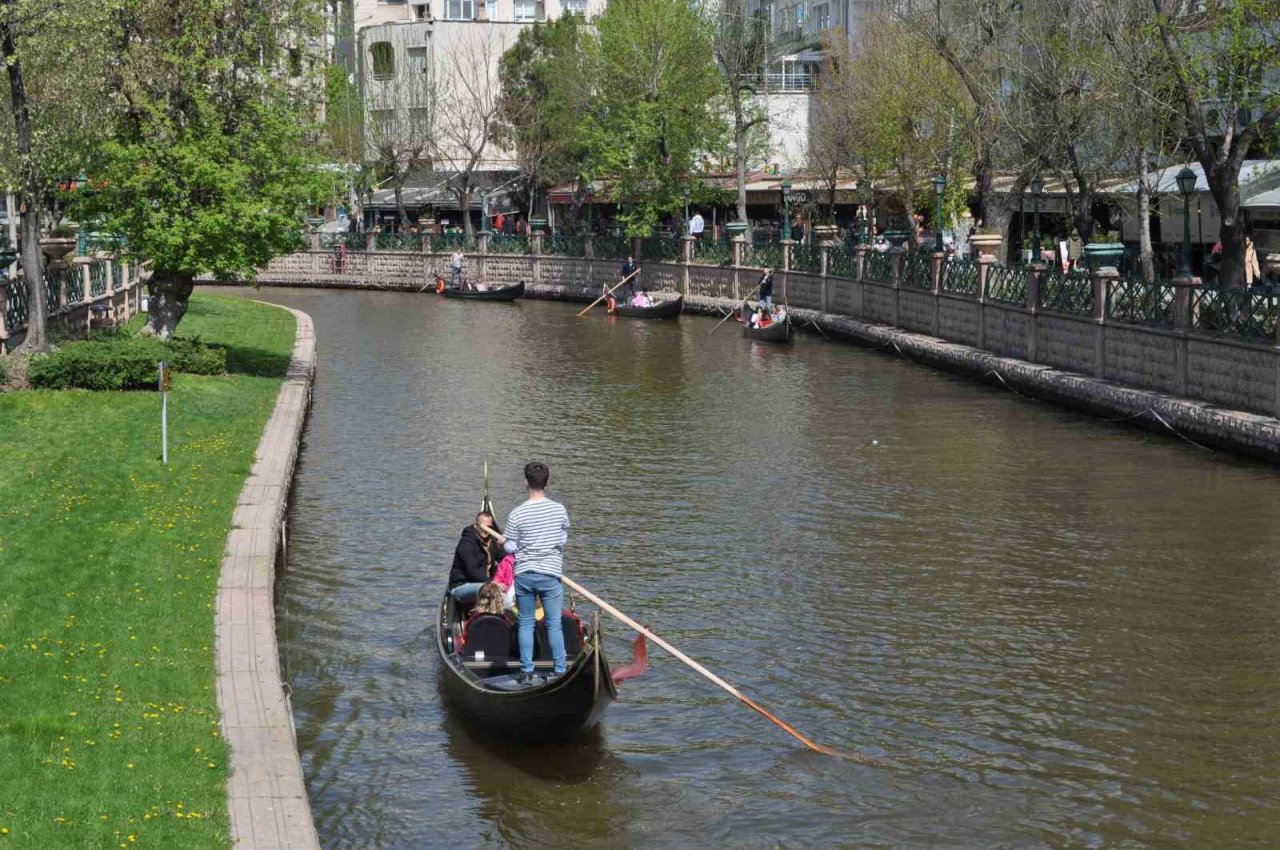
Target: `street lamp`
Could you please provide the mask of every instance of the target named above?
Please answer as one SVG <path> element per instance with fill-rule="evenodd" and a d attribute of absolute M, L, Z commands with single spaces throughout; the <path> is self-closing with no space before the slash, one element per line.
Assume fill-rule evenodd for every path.
<path fill-rule="evenodd" d="M 487 191 L 481 187 L 478 191 L 480 203 L 481 219 L 481 232 L 488 232 L 489 228 L 489 223 L 487 213 Z"/>
<path fill-rule="evenodd" d="M 1184 166 L 1176 176 L 1176 183 L 1184 201 L 1183 236 L 1178 274 L 1179 277 L 1188 278 L 1192 277 L 1191 264 L 1190 227 L 1190 200 L 1196 188 L 1197 174 L 1188 167 Z"/>
<path fill-rule="evenodd" d="M 593 187 L 589 180 L 582 184 L 581 190 L 583 195 L 583 201 L 587 206 L 587 233 L 594 233 L 593 212 L 593 204 L 592 199 Z"/>
<path fill-rule="evenodd" d="M 1044 187 L 1043 180 L 1037 176 L 1030 181 L 1030 189 L 1033 199 L 1033 227 L 1032 250 L 1032 263 L 1040 263 L 1041 255 L 1040 210 L 1040 200 Z"/>
<path fill-rule="evenodd" d="M 946 184 L 946 177 L 938 174 L 933 180 L 935 195 L 935 214 L 934 221 L 935 243 L 935 253 L 944 253 L 944 246 L 942 230 L 943 200 Z"/>
<path fill-rule="evenodd" d="M 863 200 L 863 209 L 862 224 L 859 244 L 865 246 L 870 244 L 870 232 L 871 220 L 873 213 L 872 208 L 874 201 L 873 189 L 869 183 L 864 189 Z"/>
<path fill-rule="evenodd" d="M 787 241 L 792 239 L 790 209 L 792 183 L 787 179 L 783 179 L 780 184 L 783 206 L 782 240 Z"/>
<path fill-rule="evenodd" d="M 685 235 L 690 235 L 689 230 L 689 224 L 690 220 L 689 211 L 689 204 L 691 193 L 691 188 L 688 182 L 682 184 L 681 191 L 684 203 L 684 225 Z"/>

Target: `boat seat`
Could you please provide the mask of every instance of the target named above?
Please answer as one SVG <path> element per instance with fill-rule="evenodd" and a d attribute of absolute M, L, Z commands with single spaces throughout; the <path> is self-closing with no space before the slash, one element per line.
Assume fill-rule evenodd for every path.
<path fill-rule="evenodd" d="M 571 659 L 577 656 L 582 650 L 584 631 L 580 618 L 572 611 L 565 608 L 562 612 L 562 628 L 564 639 L 566 658 Z M 551 654 L 546 619 L 537 623 L 535 630 L 535 638 L 534 659 L 551 659 Z"/>
<path fill-rule="evenodd" d="M 514 658 L 518 659 L 518 653 L 514 652 L 515 636 L 513 625 L 506 616 L 497 614 L 473 614 L 464 624 L 459 645 L 459 650 L 464 661 L 501 662 L 509 662 Z"/>

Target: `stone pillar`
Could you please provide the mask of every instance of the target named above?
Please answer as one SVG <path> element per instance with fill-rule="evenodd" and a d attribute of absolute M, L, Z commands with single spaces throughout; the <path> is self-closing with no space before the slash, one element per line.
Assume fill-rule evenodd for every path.
<path fill-rule="evenodd" d="M 630 253 L 634 258 L 640 258 L 643 241 L 641 237 L 636 236 L 631 239 L 632 244 Z"/>
<path fill-rule="evenodd" d="M 428 233 L 423 235 L 422 246 L 423 253 L 432 253 L 433 249 L 433 245 L 432 234 Z"/>
<path fill-rule="evenodd" d="M 588 232 L 584 237 L 583 246 L 583 258 L 590 259 L 594 258 L 594 235 Z"/>
<path fill-rule="evenodd" d="M 308 246 L 310 250 L 320 250 L 321 246 L 320 242 L 321 234 L 318 232 L 311 232 L 307 234 Z"/>
<path fill-rule="evenodd" d="M 91 262 L 87 260 L 80 264 L 79 270 L 82 280 L 82 295 L 84 303 L 90 301 L 92 297 L 91 291 L 92 289 L 90 268 Z"/>
<path fill-rule="evenodd" d="M 742 255 L 745 244 L 745 237 L 741 235 L 735 235 L 732 239 L 732 263 L 733 267 L 737 268 L 741 266 Z"/>
<path fill-rule="evenodd" d="M 373 252 L 376 247 L 376 234 L 371 230 L 365 233 L 365 250 L 368 252 Z"/>
<path fill-rule="evenodd" d="M 682 288 L 683 294 L 687 297 L 690 291 L 690 271 L 689 267 L 693 260 L 694 248 L 696 242 L 695 237 L 689 235 L 681 236 Z"/>
<path fill-rule="evenodd" d="M 1172 282 L 1174 289 L 1174 311 L 1175 329 L 1183 334 L 1190 333 L 1193 327 L 1193 293 L 1201 284 L 1201 278 L 1193 277 L 1175 277 Z"/>
<path fill-rule="evenodd" d="M 865 268 L 867 255 L 870 248 L 866 245 L 858 245 L 855 250 L 856 258 L 855 279 L 859 281 L 863 280 L 865 276 Z"/>
<path fill-rule="evenodd" d="M 1111 283 L 1119 278 L 1119 271 L 1112 267 L 1100 267 L 1092 273 L 1094 304 L 1092 317 L 1096 325 L 1095 336 L 1094 368 L 1093 373 L 1095 377 L 1106 378 L 1106 330 L 1108 297 Z"/>
<path fill-rule="evenodd" d="M 489 253 L 489 245 L 491 234 L 489 230 L 482 230 L 477 235 L 477 251 L 482 255 Z"/>
<path fill-rule="evenodd" d="M 830 252 L 834 246 L 834 243 L 830 241 L 824 241 L 820 243 L 820 275 L 825 278 L 829 273 L 829 256 Z"/>
<path fill-rule="evenodd" d="M 936 297 L 941 291 L 943 275 L 945 268 L 946 255 L 945 252 L 933 252 L 931 255 L 931 288 L 932 294 Z"/>
<path fill-rule="evenodd" d="M 792 266 L 792 256 L 793 246 L 797 244 L 795 240 L 785 239 L 780 241 L 782 249 L 782 271 L 790 271 Z"/>
<path fill-rule="evenodd" d="M 1035 263 L 1030 266 L 1027 283 L 1026 310 L 1029 316 L 1026 345 L 1027 353 L 1027 360 L 1035 362 L 1037 358 L 1037 330 L 1041 283 L 1046 269 L 1045 265 L 1041 263 Z"/>

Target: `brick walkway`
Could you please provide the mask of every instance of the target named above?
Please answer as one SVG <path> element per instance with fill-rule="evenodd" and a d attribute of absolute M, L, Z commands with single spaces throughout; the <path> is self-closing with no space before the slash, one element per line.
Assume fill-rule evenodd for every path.
<path fill-rule="evenodd" d="M 297 320 L 295 345 L 287 376 L 257 449 L 254 465 L 238 499 L 222 565 L 216 609 L 217 696 L 222 715 L 222 731 L 231 748 L 231 774 L 228 791 L 231 834 L 237 850 L 318 850 L 319 845 L 297 752 L 290 704 L 281 679 L 273 607 L 274 569 L 299 443 L 308 408 L 315 365 L 315 339 L 312 321 L 307 314 L 291 309 Z"/>

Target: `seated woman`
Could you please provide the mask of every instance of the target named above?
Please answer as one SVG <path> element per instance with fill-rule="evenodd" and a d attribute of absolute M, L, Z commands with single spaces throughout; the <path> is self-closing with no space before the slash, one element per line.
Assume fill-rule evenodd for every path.
<path fill-rule="evenodd" d="M 489 581 L 500 553 L 499 547 L 493 543 L 491 536 L 480 531 L 482 527 L 493 527 L 494 521 L 493 516 L 485 511 L 476 515 L 474 523 L 463 530 L 456 548 L 449 578 L 449 589 L 454 599 L 464 605 L 473 601 L 482 584 Z"/>
<path fill-rule="evenodd" d="M 504 615 L 506 610 L 504 591 L 500 585 L 491 581 L 482 585 L 477 593 L 474 614 L 491 614 Z"/>
<path fill-rule="evenodd" d="M 646 290 L 637 294 L 632 300 L 632 306 L 646 308 L 651 307 L 653 303 Z"/>

